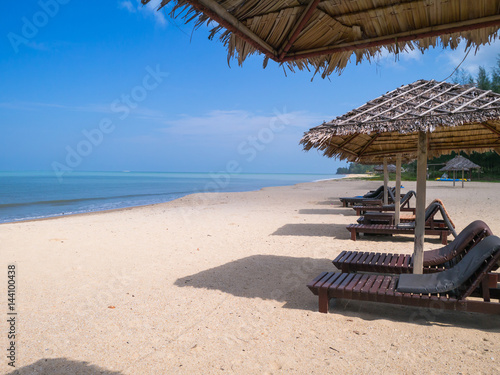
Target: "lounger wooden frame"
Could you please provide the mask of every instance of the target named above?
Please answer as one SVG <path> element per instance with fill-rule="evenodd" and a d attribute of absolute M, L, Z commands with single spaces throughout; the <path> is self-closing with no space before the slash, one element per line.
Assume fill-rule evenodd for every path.
<path fill-rule="evenodd" d="M 394 225 L 378 224 L 374 225 L 358 224 L 351 224 L 346 227 L 347 230 L 351 232 L 351 240 L 356 241 L 356 238 L 359 233 L 378 234 L 385 234 L 390 235 L 397 234 L 412 235 L 416 232 L 414 228 L 399 227 Z M 425 235 L 438 235 L 440 238 L 443 245 L 447 245 L 447 237 L 453 232 L 447 228 L 433 227 L 435 228 L 425 228 Z"/>
<path fill-rule="evenodd" d="M 420 307 L 496 314 L 500 314 L 500 290 L 498 286 L 498 274 L 489 273 L 500 261 L 500 251 L 497 251 L 467 282 L 460 294 L 456 296 L 449 294 L 431 294 L 401 293 L 396 290 L 400 275 L 330 272 L 323 272 L 306 286 L 319 298 L 319 311 L 327 314 L 330 299 L 335 298 L 379 302 Z M 470 297 L 479 297 L 483 300 L 470 298 Z M 491 300 L 496 298 L 496 302 Z"/>
<path fill-rule="evenodd" d="M 362 215 L 370 211 L 389 212 L 393 212 L 395 211 L 395 207 L 391 205 L 376 205 L 370 206 L 356 205 L 352 207 L 356 211 L 356 215 Z M 417 208 L 412 207 L 400 207 L 400 211 L 403 212 L 410 212 L 415 215 L 416 209 Z"/>
<path fill-rule="evenodd" d="M 395 212 L 395 203 L 389 205 L 378 205 L 380 204 L 372 205 L 365 205 L 367 204 L 359 205 L 353 205 L 353 209 L 355 210 L 357 215 L 361 215 L 369 211 L 379 211 Z M 417 209 L 410 207 L 410 202 L 412 195 L 410 195 L 404 202 L 400 203 L 400 211 L 412 212 L 414 215 L 416 210 Z M 401 198 L 405 198 L 406 194 L 401 194 Z M 408 193 L 414 193 L 412 190 Z"/>
<path fill-rule="evenodd" d="M 436 198 L 426 209 L 425 235 L 436 235 L 440 236 L 442 244 L 446 245 L 448 236 L 453 233 L 455 235 L 453 222 L 446 210 L 442 201 Z M 415 233 L 415 228 L 407 226 L 400 226 L 384 224 L 361 224 L 351 224 L 345 228 L 351 232 L 351 240 L 355 241 L 358 233 L 379 234 L 386 234 L 390 235 L 397 234 L 406 234 L 411 235 Z M 442 215 L 445 220 L 435 220 L 434 218 L 437 212 L 442 212 Z M 449 226 L 445 221 L 449 221 Z M 368 212 L 365 216 L 370 214 Z"/>
<path fill-rule="evenodd" d="M 402 254 L 382 253 L 351 251 L 342 251 L 332 262 L 337 268 L 343 272 L 361 272 L 398 273 L 413 273 L 413 256 L 409 254 Z M 491 230 L 486 223 L 480 220 L 476 220 L 468 225 L 457 237 L 454 241 L 441 249 L 431 250 L 424 252 L 423 269 L 424 273 L 438 272 L 449 268 L 458 263 L 468 251 L 484 238 L 492 234 Z"/>
<path fill-rule="evenodd" d="M 426 209 L 425 214 L 427 219 L 425 225 L 430 228 L 439 227 L 445 227 L 446 225 L 445 221 L 443 220 L 435 219 L 436 213 L 441 212 L 444 220 L 445 217 L 454 228 L 454 224 L 445 207 L 443 202 L 436 198 Z M 369 217 L 374 217 L 375 220 L 382 220 L 379 222 L 375 222 L 375 224 L 389 224 L 390 218 L 394 219 L 394 212 L 382 212 L 375 210 L 377 211 L 365 212 L 357 221 L 362 224 L 367 224 L 371 221 Z M 414 212 L 412 214 L 404 213 L 400 214 L 400 222 L 414 222 L 416 218 Z"/>
<path fill-rule="evenodd" d="M 339 198 L 343 205 L 343 207 L 347 207 L 357 205 L 383 205 L 383 192 L 381 192 L 377 198 L 355 197 L 343 197 Z M 395 187 L 387 189 L 392 193 L 388 193 L 388 199 L 390 203 L 394 201 L 392 197 L 395 191 Z"/>

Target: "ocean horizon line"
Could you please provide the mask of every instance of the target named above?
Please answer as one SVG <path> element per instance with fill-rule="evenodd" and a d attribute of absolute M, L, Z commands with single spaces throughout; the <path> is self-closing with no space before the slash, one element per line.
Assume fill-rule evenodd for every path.
<path fill-rule="evenodd" d="M 13 222 L 82 213 L 103 211 L 168 202 L 194 193 L 215 192 L 242 192 L 259 190 L 266 187 L 294 185 L 300 183 L 339 179 L 346 175 L 302 173 L 239 173 L 235 174 L 204 172 L 200 173 L 188 172 L 93 172 L 75 171 L 61 179 L 50 171 L 34 172 L 19 171 L 17 172 L 0 172 L 0 223 Z"/>
<path fill-rule="evenodd" d="M 185 172 L 179 171 L 145 171 L 123 170 L 95 171 L 88 170 L 90 171 L 76 171 L 66 172 L 65 175 L 79 174 L 92 173 L 110 173 L 155 174 L 211 174 L 224 173 L 234 175 L 304 175 L 344 175 L 346 174 L 328 173 L 296 172 L 238 172 L 216 171 L 205 172 L 201 171 L 189 171 Z M 0 170 L 0 174 L 19 173 L 48 174 L 56 175 L 56 172 L 49 170 L 27 170 L 5 171 Z"/>

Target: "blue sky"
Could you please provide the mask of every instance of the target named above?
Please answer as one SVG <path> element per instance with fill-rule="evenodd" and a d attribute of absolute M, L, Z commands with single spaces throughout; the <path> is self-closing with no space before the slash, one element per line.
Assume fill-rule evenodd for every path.
<path fill-rule="evenodd" d="M 143 8 L 138 0 L 97 2 L 43 0 L 39 2 L 10 2 L 2 16 L 0 40 L 1 59 L 0 122 L 3 131 L 0 140 L 0 171 L 32 170 L 79 171 L 122 171 L 219 172 L 238 164 L 242 172 L 299 173 L 333 173 L 346 163 L 324 157 L 316 151 L 304 152 L 298 144 L 302 134 L 310 128 L 344 113 L 396 87 L 422 79 L 444 80 L 465 56 L 465 45 L 454 51 L 437 48 L 422 54 L 416 51 L 400 55 L 397 62 L 393 56 L 383 55 L 372 63 L 350 64 L 341 76 L 334 75 L 325 80 L 309 71 L 284 74 L 282 67 L 271 61 L 264 70 L 261 55 L 250 56 L 240 68 L 235 60 L 228 66 L 226 49 L 218 40 L 208 41 L 208 27 L 193 30 L 193 24 L 185 25 L 181 19 L 174 19 L 150 6 Z M 496 42 L 467 57 L 462 67 L 474 74 L 480 64 L 488 69 L 496 64 L 500 43 Z"/>

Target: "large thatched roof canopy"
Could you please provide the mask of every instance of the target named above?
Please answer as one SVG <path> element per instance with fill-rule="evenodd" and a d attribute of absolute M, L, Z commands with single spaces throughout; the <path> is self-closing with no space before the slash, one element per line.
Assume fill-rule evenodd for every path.
<path fill-rule="evenodd" d="M 481 167 L 468 159 L 460 155 L 457 155 L 457 156 L 450 160 L 446 163 L 445 167 L 441 168 L 440 171 L 456 171 L 474 169 L 480 169 Z"/>
<path fill-rule="evenodd" d="M 484 152 L 494 150 L 500 153 L 500 94 L 479 89 L 471 86 L 424 80 L 420 80 L 387 93 L 331 121 L 311 129 L 300 139 L 306 151 L 314 147 L 324 152 L 325 156 L 356 162 L 366 163 L 381 162 L 384 157 L 393 158 L 398 154 L 402 155 L 404 160 L 416 159 L 418 147 L 418 132 L 427 132 L 428 156 L 433 157 L 459 150 Z"/>
<path fill-rule="evenodd" d="M 357 62 L 377 56 L 384 48 L 392 53 L 415 48 L 423 51 L 438 44 L 455 49 L 460 40 L 466 40 L 468 46 L 480 46 L 494 39 L 500 26 L 500 0 L 317 0 L 162 0 L 160 8 L 170 3 L 174 3 L 172 15 L 182 14 L 187 21 L 195 20 L 197 26 L 212 21 L 218 22 L 212 29 L 211 38 L 217 35 L 228 48 L 228 58 L 236 56 L 240 64 L 251 54 L 257 51 L 266 56 L 264 64 L 270 59 L 287 64 L 291 70 L 311 67 L 326 76 L 335 71 L 341 72 L 353 54 Z M 142 0 L 143 5 L 151 0 Z"/>

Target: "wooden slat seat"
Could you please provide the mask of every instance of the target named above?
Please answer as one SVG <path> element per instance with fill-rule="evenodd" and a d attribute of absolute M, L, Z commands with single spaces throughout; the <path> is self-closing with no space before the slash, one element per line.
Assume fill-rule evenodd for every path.
<path fill-rule="evenodd" d="M 381 234 L 393 235 L 394 234 L 401 234 L 412 235 L 416 232 L 414 228 L 399 227 L 394 225 L 377 224 L 373 225 L 361 224 L 351 224 L 346 227 L 347 230 L 351 232 L 351 240 L 356 241 L 356 237 L 358 233 Z M 447 243 L 447 237 L 453 232 L 447 228 L 441 228 L 438 227 L 434 228 L 425 228 L 425 235 L 436 235 L 440 236 L 441 241 L 445 246 Z"/>
<path fill-rule="evenodd" d="M 448 226 L 452 230 L 455 226 L 442 201 L 438 199 L 434 199 L 425 210 L 425 225 L 432 229 L 435 227 L 444 227 Z M 356 221 L 361 224 L 387 224 L 394 225 L 394 212 L 384 212 L 376 210 L 377 211 L 364 211 L 364 214 Z M 408 223 L 415 222 L 416 218 L 415 213 L 400 213 L 400 223 Z M 437 212 L 441 212 L 442 219 L 436 219 Z"/>
<path fill-rule="evenodd" d="M 463 229 L 451 243 L 442 248 L 424 252 L 424 272 L 438 272 L 451 267 L 460 261 L 466 253 L 485 237 L 492 235 L 492 231 L 487 224 L 480 220 L 476 220 Z M 392 255 L 388 265 L 380 264 L 374 253 L 353 251 L 343 251 L 332 261 L 336 267 L 344 272 L 354 272 L 358 271 L 363 272 L 409 273 L 413 272 L 412 263 L 412 256 L 403 254 L 384 254 L 387 255 Z"/>
<path fill-rule="evenodd" d="M 360 216 L 367 212 L 373 211 L 388 212 L 394 212 L 395 210 L 394 206 L 388 205 L 382 205 L 376 204 L 378 205 L 353 205 L 352 208 L 356 211 L 356 215 Z M 416 208 L 412 207 L 400 207 L 400 211 L 403 212 L 412 213 L 410 214 L 415 214 Z"/>
<path fill-rule="evenodd" d="M 385 212 L 395 212 L 395 204 L 386 205 L 382 205 L 378 204 L 370 206 L 365 203 L 361 204 L 363 205 L 358 205 L 354 204 L 353 207 L 357 215 L 362 215 L 366 212 L 372 211 Z M 415 208 L 410 208 L 410 200 L 412 196 L 416 196 L 416 193 L 413 191 L 408 191 L 405 195 L 401 194 L 400 207 L 400 211 L 406 211 L 415 214 Z"/>
<path fill-rule="evenodd" d="M 319 312 L 328 313 L 329 299 L 334 298 L 358 300 L 432 308 L 437 308 L 496 314 L 500 314 L 500 289 L 498 285 L 499 275 L 492 272 L 500 261 L 500 237 L 490 236 L 468 253 L 461 264 L 440 274 L 446 282 L 453 279 L 453 275 L 464 275 L 462 279 L 456 278 L 457 286 L 451 284 L 454 289 L 447 290 L 445 285 L 436 284 L 436 289 L 439 293 L 428 292 L 430 293 L 416 292 L 417 288 L 408 293 L 408 277 L 412 278 L 410 284 L 415 281 L 422 280 L 423 285 L 419 288 L 428 291 L 429 280 L 428 275 L 414 275 L 406 276 L 382 274 L 368 274 L 337 272 L 323 272 L 306 285 L 313 293 L 319 297 Z M 377 258 L 385 265 L 390 264 L 394 259 L 392 254 Z M 404 292 L 398 290 L 400 277 L 406 277 Z M 479 254 L 484 257 L 474 264 L 474 259 Z M 469 273 L 463 274 L 462 268 L 469 269 Z M 346 252 L 342 257 L 350 257 L 353 255 Z M 473 299 L 469 297 L 479 297 L 483 300 Z"/>

